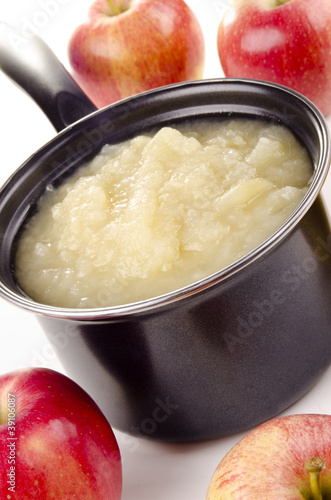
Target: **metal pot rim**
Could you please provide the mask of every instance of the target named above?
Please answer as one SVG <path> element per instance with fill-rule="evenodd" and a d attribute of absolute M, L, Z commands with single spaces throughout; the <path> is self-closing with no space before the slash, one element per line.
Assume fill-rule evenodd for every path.
<path fill-rule="evenodd" d="M 329 133 L 323 115 L 308 99 L 294 91 L 280 85 L 255 80 L 233 79 L 214 79 L 176 84 L 146 92 L 119 102 L 119 105 L 145 98 L 168 90 L 186 88 L 192 86 L 206 86 L 210 84 L 222 82 L 275 88 L 289 94 L 302 101 L 317 122 L 319 128 L 318 132 L 322 151 L 320 160 L 312 177 L 312 181 L 304 198 L 298 206 L 281 226 L 269 237 L 262 243 L 233 263 L 205 278 L 184 287 L 162 295 L 141 301 L 116 306 L 80 309 L 57 307 L 36 302 L 23 294 L 19 295 L 0 281 L 0 296 L 23 308 L 40 315 L 73 320 L 89 321 L 113 319 L 145 313 L 168 306 L 197 294 L 212 287 L 236 274 L 271 250 L 291 233 L 310 208 L 318 196 L 327 175 L 331 158 Z M 93 115 L 100 113 L 109 108 L 118 105 L 116 104 L 91 114 L 71 125 L 58 134 L 55 139 L 73 130 L 76 125 Z"/>

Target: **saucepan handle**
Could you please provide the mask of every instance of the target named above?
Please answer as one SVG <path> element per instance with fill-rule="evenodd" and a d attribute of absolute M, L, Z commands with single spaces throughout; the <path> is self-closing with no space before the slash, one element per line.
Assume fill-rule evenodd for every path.
<path fill-rule="evenodd" d="M 34 100 L 44 112 L 57 131 L 60 131 L 69 125 L 93 112 L 97 109 L 76 83 L 54 53 L 42 39 L 36 35 L 25 38 L 9 25 L 0 22 L 0 69 Z"/>

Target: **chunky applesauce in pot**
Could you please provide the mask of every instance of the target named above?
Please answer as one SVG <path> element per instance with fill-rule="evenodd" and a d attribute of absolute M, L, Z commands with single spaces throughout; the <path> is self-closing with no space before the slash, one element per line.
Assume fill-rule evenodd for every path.
<path fill-rule="evenodd" d="M 60 307 L 87 308 L 114 306 L 158 296 L 193 283 L 229 265 L 265 240 L 285 221 L 301 201 L 307 190 L 312 171 L 311 160 L 306 150 L 287 129 L 280 125 L 245 119 L 235 119 L 222 122 L 202 122 L 173 127 L 164 127 L 152 135 L 140 135 L 124 143 L 105 146 L 92 162 L 82 167 L 59 187 L 48 192 L 41 201 L 38 211 L 26 226 L 20 239 L 16 257 L 16 276 L 23 290 L 36 301 Z"/>

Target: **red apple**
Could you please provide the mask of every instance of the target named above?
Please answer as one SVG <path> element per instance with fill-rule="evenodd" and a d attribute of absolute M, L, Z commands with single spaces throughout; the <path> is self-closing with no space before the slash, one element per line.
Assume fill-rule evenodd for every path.
<path fill-rule="evenodd" d="M 257 79 L 275 82 L 294 89 L 307 97 L 316 104 L 325 115 L 331 113 L 331 0 L 233 0 L 220 23 L 217 35 L 217 45 L 220 60 L 225 76 Z"/>
<path fill-rule="evenodd" d="M 51 500 L 117 500 L 121 499 L 122 483 L 122 473 L 120 452 L 112 429 L 98 407 L 86 392 L 66 376 L 52 370 L 40 368 L 30 368 L 0 376 L 0 495 L 2 499 L 30 500 L 34 499 Z"/>
<path fill-rule="evenodd" d="M 261 425 L 249 433 L 232 448 L 219 464 L 211 480 L 207 495 L 207 500 L 265 500 L 323 500 L 331 499 L 331 415 L 307 414 L 302 414 L 276 418 Z"/>
<path fill-rule="evenodd" d="M 203 35 L 200 25 L 196 17 L 184 0 L 96 0 L 89 10 L 89 20 L 76 29 L 69 40 L 68 55 L 73 77 L 97 107 L 102 107 L 118 100 L 146 90 L 182 81 L 199 79 L 203 77 L 205 51 Z"/>

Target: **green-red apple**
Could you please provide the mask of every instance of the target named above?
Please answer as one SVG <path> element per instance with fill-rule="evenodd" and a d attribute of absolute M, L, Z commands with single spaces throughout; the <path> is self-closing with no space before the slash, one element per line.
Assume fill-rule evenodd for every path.
<path fill-rule="evenodd" d="M 89 10 L 89 19 L 74 31 L 68 43 L 68 55 L 73 77 L 97 107 L 102 107 L 123 98 L 157 87 L 182 81 L 199 79 L 203 76 L 205 52 L 203 33 L 195 14 L 183 0 L 96 0 Z"/>
<path fill-rule="evenodd" d="M 257 427 L 240 440 L 227 454 L 221 461 L 215 471 L 208 488 L 207 500 L 331 500 L 331 415 L 309 414 L 301 414 L 275 418 Z M 316 462 L 314 471 L 312 459 Z"/>
<path fill-rule="evenodd" d="M 233 0 L 220 23 L 217 35 L 217 45 L 220 60 L 225 76 L 259 79 L 279 83 L 296 90 L 307 97 L 316 104 L 326 116 L 331 112 L 331 4 L 330 0 Z"/>
<path fill-rule="evenodd" d="M 120 452 L 112 429 L 98 407 L 86 392 L 69 378 L 55 371 L 42 368 L 30 368 L 2 375 L 0 379 L 0 495 L 2 500 L 30 500 L 34 499 L 51 500 L 120 500 L 122 489 L 122 472 Z"/>

